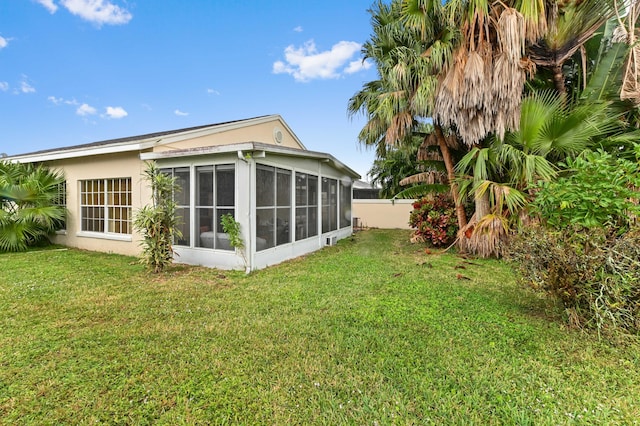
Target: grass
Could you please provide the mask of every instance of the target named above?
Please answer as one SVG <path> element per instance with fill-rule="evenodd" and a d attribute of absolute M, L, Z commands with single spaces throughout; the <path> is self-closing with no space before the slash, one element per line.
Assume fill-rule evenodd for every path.
<path fill-rule="evenodd" d="M 449 254 L 426 254 L 423 247 L 407 244 L 408 234 L 402 231 L 366 231 L 314 254 L 244 276 L 240 273 L 177 265 L 159 276 L 149 275 L 133 258 L 72 250 L 51 250 L 0 255 L 0 424 L 306 424 L 401 424 L 557 424 L 637 424 L 640 416 L 640 344 L 614 344 L 566 327 L 556 307 L 517 284 L 509 268 L 497 260 L 468 260 Z"/>

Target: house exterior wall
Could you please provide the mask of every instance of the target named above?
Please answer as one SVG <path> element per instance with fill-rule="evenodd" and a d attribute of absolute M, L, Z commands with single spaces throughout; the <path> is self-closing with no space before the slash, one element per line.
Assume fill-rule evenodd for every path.
<path fill-rule="evenodd" d="M 140 236 L 134 231 L 129 235 L 113 235 L 82 232 L 80 222 L 80 181 L 91 179 L 131 178 L 132 188 L 132 212 L 134 213 L 151 200 L 151 191 L 142 175 L 146 166 L 139 158 L 139 152 L 128 152 L 124 153 L 84 157 L 53 161 L 45 163 L 49 167 L 63 171 L 67 182 L 67 208 L 69 212 L 66 224 L 66 230 L 57 233 L 53 238 L 53 242 L 67 246 L 96 251 L 110 252 L 127 255 L 137 255 L 140 251 Z"/>
<path fill-rule="evenodd" d="M 381 199 L 356 199 L 352 201 L 353 216 L 355 225 L 363 227 L 387 229 L 412 229 L 409 225 L 409 220 L 410 214 L 413 209 L 412 203 L 416 200 L 395 199 L 397 200 Z"/>
<path fill-rule="evenodd" d="M 196 198 L 195 168 L 203 165 L 234 164 L 236 180 L 235 193 L 235 218 L 240 224 L 241 233 L 245 246 L 244 257 L 231 251 L 210 249 L 197 247 L 192 243 L 190 247 L 177 245 L 173 248 L 178 255 L 175 260 L 181 263 L 196 264 L 227 269 L 259 269 L 315 251 L 327 245 L 327 238 L 331 242 L 347 237 L 352 233 L 352 226 L 340 228 L 322 234 L 322 217 L 320 213 L 321 199 L 321 191 L 318 189 L 318 235 L 296 242 L 293 221 L 295 214 L 295 181 L 293 177 L 298 172 L 318 176 L 319 183 L 323 177 L 337 179 L 339 186 L 344 182 L 348 187 L 353 180 L 340 171 L 319 160 L 266 153 L 264 157 L 239 159 L 237 154 L 193 155 L 195 156 L 159 160 L 158 165 L 162 168 L 190 167 L 191 171 L 191 201 Z M 292 171 L 291 212 L 290 228 L 291 232 L 291 242 L 261 250 L 256 247 L 258 238 L 256 232 L 256 168 L 259 164 Z M 193 242 L 200 237 L 199 230 L 191 226 L 191 241 Z M 195 209 L 191 208 L 190 223 L 195 224 Z M 245 258 L 248 264 L 243 263 Z"/>
<path fill-rule="evenodd" d="M 190 237 L 175 244 L 176 261 L 228 269 L 258 269 L 315 251 L 351 234 L 351 207 L 353 182 L 358 176 L 354 171 L 327 154 L 306 151 L 299 140 L 282 120 L 271 116 L 267 118 L 203 128 L 194 128 L 159 135 L 159 139 L 146 135 L 143 139 L 107 144 L 98 143 L 16 156 L 14 161 L 41 163 L 63 172 L 66 180 L 66 205 L 68 212 L 65 230 L 58 232 L 53 238 L 54 243 L 82 249 L 130 255 L 140 255 L 142 236 L 133 229 L 133 219 L 140 209 L 151 202 L 151 190 L 144 176 L 146 165 L 142 159 L 154 159 L 160 168 L 170 169 L 183 180 L 187 175 L 180 169 L 189 168 L 189 206 L 183 198 L 183 211 L 190 211 L 183 224 Z M 256 179 L 259 164 L 263 183 L 274 180 L 274 194 L 282 194 L 280 177 L 290 175 L 290 206 L 279 198 L 272 206 L 263 200 L 259 210 L 256 206 Z M 243 254 L 230 249 L 227 236 L 216 227 L 220 216 L 233 208 L 246 247 Z M 314 206 L 305 195 L 306 203 L 296 206 L 296 173 L 317 176 L 317 201 Z M 210 206 L 208 200 L 196 202 L 196 195 L 224 194 L 230 198 L 230 172 L 226 165 L 234 165 L 234 200 L 227 205 L 218 206 L 217 201 Z M 104 201 L 122 199 L 122 191 L 114 189 L 111 194 L 98 186 L 119 188 L 123 181 L 130 179 L 130 204 L 123 205 L 121 201 Z M 328 217 L 331 231 L 322 233 L 323 192 L 332 212 Z M 317 235 L 296 241 L 296 231 L 301 237 L 314 233 L 307 220 L 317 214 Z M 119 228 L 129 210 L 130 232 L 126 233 Z M 211 184 L 222 182 L 220 189 L 209 187 L 206 175 L 213 169 Z M 80 205 L 82 181 L 90 181 L 85 186 L 85 206 Z M 203 177 L 199 184 L 206 189 L 199 192 L 196 171 Z M 334 180 L 323 189 L 322 178 Z M 261 220 L 260 238 L 256 231 L 259 216 Z M 304 183 L 297 188 L 313 193 Z M 281 132 L 282 137 L 276 140 L 274 130 Z M 100 196 L 103 201 L 87 201 Z M 219 169 L 222 174 L 219 182 L 216 174 Z M 287 225 L 286 211 L 287 207 L 290 211 Z M 269 193 L 262 184 L 263 194 Z M 269 217 L 269 209 L 273 209 L 273 216 Z M 124 190 L 127 201 L 129 192 Z"/>
<path fill-rule="evenodd" d="M 298 143 L 296 139 L 278 119 L 264 123 L 258 124 L 248 127 L 244 127 L 232 129 L 226 131 L 179 141 L 159 146 L 154 148 L 154 152 L 163 152 L 167 151 L 206 147 L 227 145 L 231 143 L 252 142 L 258 142 L 291 148 L 302 149 L 303 147 Z M 274 129 L 279 129 L 283 136 L 282 143 L 276 143 L 274 139 Z"/>

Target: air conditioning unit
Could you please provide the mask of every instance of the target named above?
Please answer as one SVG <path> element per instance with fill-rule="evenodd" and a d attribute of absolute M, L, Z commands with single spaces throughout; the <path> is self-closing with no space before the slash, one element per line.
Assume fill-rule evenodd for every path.
<path fill-rule="evenodd" d="M 328 237 L 327 236 L 325 245 L 327 246 L 331 246 L 335 245 L 337 241 L 337 237 L 335 236 L 331 236 L 333 237 Z"/>

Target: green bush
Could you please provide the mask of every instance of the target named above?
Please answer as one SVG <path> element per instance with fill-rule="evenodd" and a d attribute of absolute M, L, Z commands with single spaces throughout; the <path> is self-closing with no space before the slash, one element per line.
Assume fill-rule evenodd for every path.
<path fill-rule="evenodd" d="M 426 196 L 413 203 L 413 210 L 410 215 L 409 223 L 411 227 L 416 228 L 414 232 L 414 238 L 430 243 L 437 247 L 447 246 L 455 240 L 458 229 L 454 203 L 449 194 L 439 193 Z"/>
<path fill-rule="evenodd" d="M 587 151 L 574 160 L 567 161 L 565 174 L 554 181 L 542 183 L 532 189 L 536 199 L 531 203 L 532 210 L 541 220 L 540 225 L 520 232 L 508 245 L 505 257 L 512 261 L 525 280 L 535 288 L 543 291 L 560 300 L 567 312 L 569 322 L 577 326 L 597 329 L 599 333 L 603 331 L 624 331 L 637 334 L 640 330 L 640 227 L 637 222 L 640 209 L 638 205 L 640 181 L 640 163 L 616 157 L 604 151 L 593 152 Z M 636 145 L 635 152 L 640 157 L 640 147 Z"/>
<path fill-rule="evenodd" d="M 42 165 L 15 163 L 0 161 L 0 252 L 23 251 L 28 248 L 48 241 L 48 237 L 61 227 L 65 220 L 66 210 L 59 202 L 60 188 L 64 184 L 65 180 L 62 173 L 48 168 Z"/>
<path fill-rule="evenodd" d="M 569 323 L 575 326 L 596 329 L 599 333 L 623 331 L 635 334 L 640 333 L 640 228 L 635 228 L 619 236 L 600 228 L 585 232 L 569 228 L 556 230 L 540 227 L 533 227 L 521 232 L 513 238 L 507 248 L 505 258 L 512 263 L 528 284 L 557 298 L 564 305 Z"/>
<path fill-rule="evenodd" d="M 178 220 L 175 213 L 176 205 L 173 199 L 173 194 L 180 189 L 172 177 L 160 171 L 154 162 L 148 162 L 144 175 L 152 190 L 152 205 L 145 206 L 136 213 L 134 219 L 134 228 L 142 234 L 143 238 L 142 244 L 143 250 L 141 262 L 155 273 L 161 272 L 174 261 L 173 239 L 182 235 L 177 228 Z"/>
<path fill-rule="evenodd" d="M 541 183 L 534 188 L 536 196 L 532 204 L 533 211 L 549 226 L 556 229 L 578 227 L 589 228 L 600 227 L 613 228 L 623 231 L 628 228 L 640 213 L 640 207 L 637 203 L 640 185 L 640 161 L 635 162 L 620 158 L 615 158 L 612 154 L 602 151 L 595 152 L 587 151 L 580 157 L 567 161 L 565 175 L 555 180 Z M 640 149 L 635 150 L 640 154 Z"/>

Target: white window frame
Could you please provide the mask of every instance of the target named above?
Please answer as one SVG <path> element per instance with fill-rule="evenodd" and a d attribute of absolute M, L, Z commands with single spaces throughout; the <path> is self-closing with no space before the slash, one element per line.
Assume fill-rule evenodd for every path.
<path fill-rule="evenodd" d="M 123 241 L 131 241 L 133 232 L 132 179 L 129 177 L 118 177 L 116 178 L 86 179 L 78 180 L 79 192 L 79 231 L 76 235 L 82 237 L 98 238 Z M 103 218 L 98 218 L 102 223 L 103 231 L 83 230 L 85 217 L 83 215 L 83 208 L 90 208 L 101 207 L 103 210 Z M 121 232 L 109 231 L 110 221 L 119 221 L 121 225 L 126 224 L 127 232 Z M 111 218 L 109 212 L 111 208 L 119 208 L 126 212 L 127 219 L 117 218 Z M 103 185 L 103 191 L 98 190 L 94 191 L 92 187 L 90 191 L 83 191 L 83 186 L 89 182 L 93 182 L 92 186 L 97 185 L 98 187 L 101 181 Z M 124 180 L 125 186 L 125 191 L 109 191 L 109 182 L 116 183 L 119 185 L 113 185 L 113 188 L 121 188 Z M 129 200 L 128 204 L 115 203 L 115 194 L 120 195 L 120 200 L 124 194 L 125 200 Z M 97 195 L 98 203 L 87 203 L 89 195 L 92 199 Z"/>

